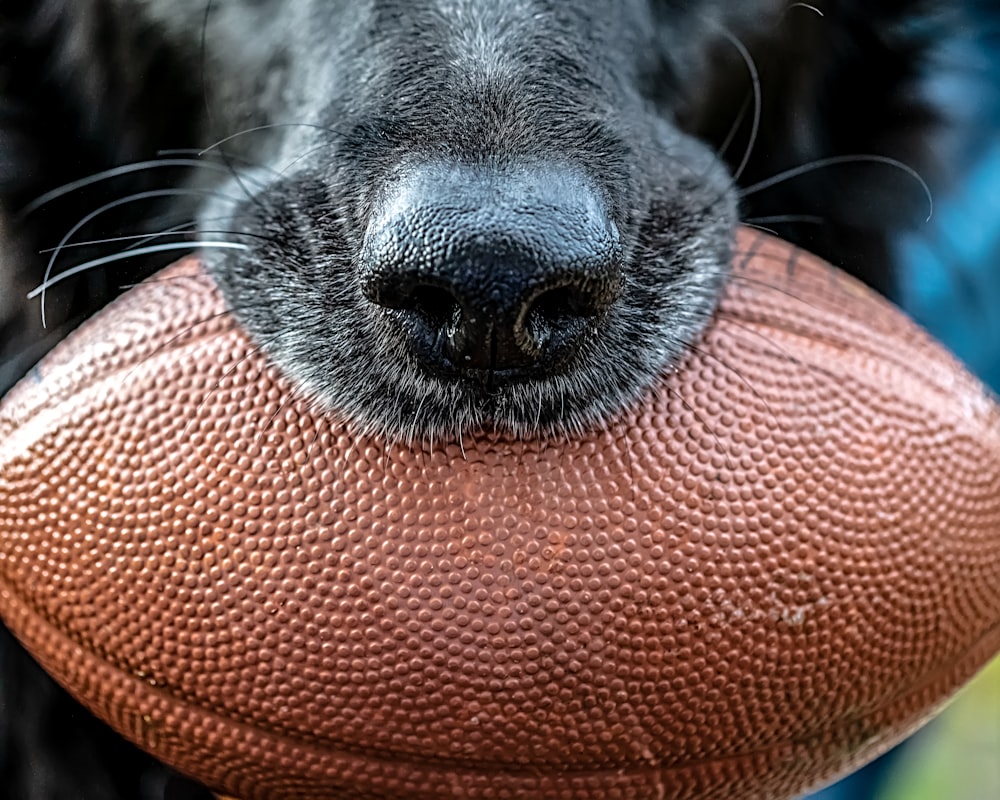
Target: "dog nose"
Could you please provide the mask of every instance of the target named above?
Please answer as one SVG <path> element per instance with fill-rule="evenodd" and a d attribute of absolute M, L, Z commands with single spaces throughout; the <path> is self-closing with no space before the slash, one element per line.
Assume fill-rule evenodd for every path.
<path fill-rule="evenodd" d="M 390 190 L 369 223 L 360 258 L 362 290 L 398 326 L 412 350 L 431 372 L 444 376 L 465 375 L 518 378 L 558 368 L 595 332 L 623 286 L 622 255 L 618 232 L 597 189 L 582 173 L 566 167 L 529 167 L 505 171 L 470 165 L 425 165 L 409 170 Z"/>

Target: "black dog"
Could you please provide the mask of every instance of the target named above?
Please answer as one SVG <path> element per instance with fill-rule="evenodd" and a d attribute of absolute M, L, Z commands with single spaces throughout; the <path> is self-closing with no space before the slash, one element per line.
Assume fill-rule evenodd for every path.
<path fill-rule="evenodd" d="M 767 226 L 846 268 L 889 295 L 895 288 L 889 245 L 896 230 L 927 215 L 926 187 L 945 172 L 932 158 L 934 136 L 945 123 L 923 89 L 935 50 L 961 22 L 962 10 L 914 0 L 815 2 L 697 0 L 374 0 L 354 2 L 315 0 L 6 0 L 0 14 L 0 393 L 82 318 L 186 248 L 200 245 L 231 306 L 265 350 L 313 399 L 346 415 L 360 430 L 405 438 L 451 437 L 484 425 L 522 432 L 578 430 L 624 407 L 685 350 L 711 315 L 731 257 L 733 228 L 742 220 Z M 72 704 L 6 638 L 0 644 L 0 793 L 16 799 L 207 797 L 131 749 Z M 85 266 L 67 280 L 52 280 L 78 263 Z"/>

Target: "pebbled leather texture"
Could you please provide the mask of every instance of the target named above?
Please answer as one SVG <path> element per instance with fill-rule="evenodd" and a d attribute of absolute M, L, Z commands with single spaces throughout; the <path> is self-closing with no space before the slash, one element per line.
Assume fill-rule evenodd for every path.
<path fill-rule="evenodd" d="M 333 414 L 320 414 L 300 400 L 235 324 L 196 259 L 181 262 L 129 294 L 66 340 L 0 406 L 0 607 L 4 620 L 55 677 L 118 730 L 172 765 L 241 800 L 505 798 L 787 798 L 871 758 L 913 730 L 1000 648 L 1000 413 L 993 397 L 939 346 L 886 302 L 819 260 L 765 235 L 742 230 L 732 279 L 715 321 L 690 356 L 639 405 L 581 438 L 515 441 L 490 433 L 421 449 L 358 438 Z"/>

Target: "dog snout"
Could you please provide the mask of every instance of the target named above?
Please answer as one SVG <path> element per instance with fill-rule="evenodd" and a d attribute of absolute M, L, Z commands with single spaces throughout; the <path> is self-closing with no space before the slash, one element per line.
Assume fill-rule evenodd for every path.
<path fill-rule="evenodd" d="M 426 165 L 411 169 L 389 190 L 370 220 L 360 259 L 362 291 L 389 320 L 414 354 L 429 371 L 440 376 L 489 376 L 490 380 L 519 379 L 554 370 L 567 361 L 589 337 L 598 335 L 602 321 L 621 291 L 624 279 L 620 238 L 599 191 L 581 172 L 565 167 L 528 167 L 503 171 L 480 166 Z"/>

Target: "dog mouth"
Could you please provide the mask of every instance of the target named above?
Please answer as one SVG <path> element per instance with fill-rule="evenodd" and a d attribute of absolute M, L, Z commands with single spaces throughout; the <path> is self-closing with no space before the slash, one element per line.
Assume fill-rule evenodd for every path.
<path fill-rule="evenodd" d="M 557 162 L 505 165 L 431 161 L 406 165 L 369 201 L 348 204 L 325 177 L 295 176 L 238 210 L 239 226 L 255 235 L 249 258 L 231 256 L 209 267 L 241 323 L 305 397 L 348 422 L 358 434 L 400 441 L 439 441 L 489 429 L 519 437 L 575 434 L 608 421 L 634 403 L 684 352 L 709 323 L 728 269 L 736 217 L 734 196 L 724 178 L 712 180 L 712 168 L 664 171 L 656 183 L 657 196 L 625 204 L 610 200 L 605 187 L 580 166 Z M 281 229 L 282 236 L 259 237 L 258 232 Z M 368 209 L 364 216 L 348 211 L 354 206 Z"/>

